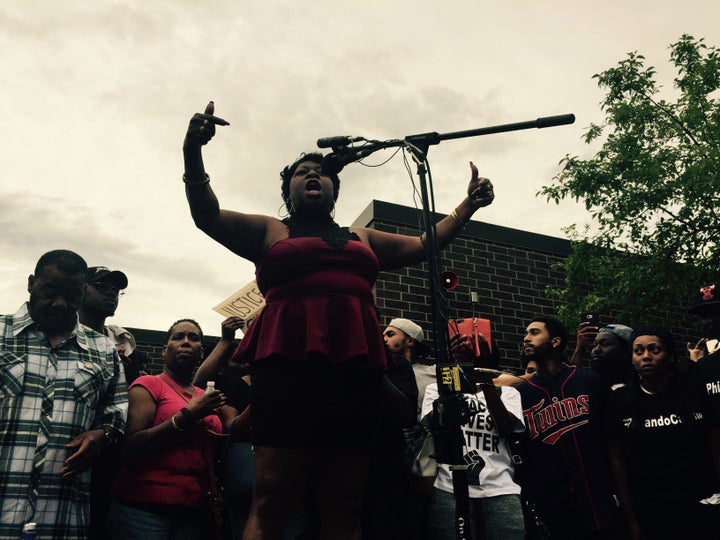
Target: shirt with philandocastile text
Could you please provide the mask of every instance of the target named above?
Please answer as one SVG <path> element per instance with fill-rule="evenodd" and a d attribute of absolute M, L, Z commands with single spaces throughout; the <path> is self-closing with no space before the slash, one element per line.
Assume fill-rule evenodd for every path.
<path fill-rule="evenodd" d="M 710 410 L 711 416 L 709 420 L 713 426 L 720 427 L 720 350 L 699 359 L 690 369 L 689 376 L 696 378 L 702 383 L 709 398 Z"/>

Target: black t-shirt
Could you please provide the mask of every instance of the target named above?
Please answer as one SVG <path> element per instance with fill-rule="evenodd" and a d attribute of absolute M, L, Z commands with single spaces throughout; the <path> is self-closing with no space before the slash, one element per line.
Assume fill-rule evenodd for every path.
<path fill-rule="evenodd" d="M 665 391 L 657 394 L 646 394 L 638 383 L 616 389 L 613 393 L 608 404 L 607 427 L 608 438 L 622 441 L 626 451 L 630 492 L 634 499 L 647 501 L 692 499 L 698 500 L 712 494 L 715 487 L 715 476 L 711 458 L 708 430 L 710 425 L 708 400 L 701 385 L 695 380 L 676 377 Z"/>
<path fill-rule="evenodd" d="M 712 415 L 710 419 L 713 426 L 720 427 L 720 350 L 713 353 L 702 358 L 690 368 L 689 375 L 694 378 L 698 379 L 703 385 L 708 396 Z"/>

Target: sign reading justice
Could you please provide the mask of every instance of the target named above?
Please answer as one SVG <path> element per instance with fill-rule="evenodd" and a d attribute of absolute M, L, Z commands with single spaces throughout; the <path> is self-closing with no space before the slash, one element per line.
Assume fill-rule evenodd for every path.
<path fill-rule="evenodd" d="M 242 330 L 246 334 L 249 325 L 259 313 L 265 305 L 264 299 L 256 284 L 255 279 L 238 291 L 211 309 L 226 317 L 242 317 L 245 321 Z"/>

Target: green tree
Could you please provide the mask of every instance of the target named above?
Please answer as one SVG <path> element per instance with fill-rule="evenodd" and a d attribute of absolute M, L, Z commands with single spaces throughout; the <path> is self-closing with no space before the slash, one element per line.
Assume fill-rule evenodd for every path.
<path fill-rule="evenodd" d="M 562 171 L 537 193 L 558 204 L 561 199 L 572 198 L 583 203 L 592 218 L 593 227 L 570 227 L 565 231 L 573 242 L 573 252 L 564 264 L 567 277 L 564 289 L 550 289 L 549 294 L 562 302 L 559 315 L 568 324 L 577 320 L 578 313 L 587 309 L 616 313 L 618 319 L 632 323 L 661 316 L 671 305 L 688 295 L 688 284 L 720 278 L 720 206 L 718 200 L 720 189 L 720 59 L 717 48 L 685 34 L 670 48 L 670 59 L 676 70 L 673 89 L 662 96 L 654 67 L 646 67 L 644 57 L 634 51 L 616 66 L 594 76 L 606 94 L 601 104 L 605 116 L 602 124 L 591 124 L 584 135 L 585 143 L 603 144 L 594 157 L 586 160 L 568 155 L 561 161 Z"/>

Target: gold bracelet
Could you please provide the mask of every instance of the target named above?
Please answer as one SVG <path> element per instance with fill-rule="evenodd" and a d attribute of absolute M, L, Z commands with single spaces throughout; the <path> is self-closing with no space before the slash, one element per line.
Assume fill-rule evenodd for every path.
<path fill-rule="evenodd" d="M 453 219 L 460 229 L 463 229 L 465 225 L 466 224 L 462 222 L 459 217 L 456 209 L 454 209 L 450 215 Z"/>
<path fill-rule="evenodd" d="M 198 186 L 206 184 L 210 182 L 210 178 L 208 174 L 206 172 L 205 175 L 205 179 L 201 181 L 197 182 L 189 181 L 185 173 L 182 177 L 184 183 L 191 186 Z"/>
<path fill-rule="evenodd" d="M 175 430 L 181 432 L 185 430 L 181 428 L 177 425 L 176 420 L 174 415 L 170 417 L 170 422 L 172 426 Z"/>

